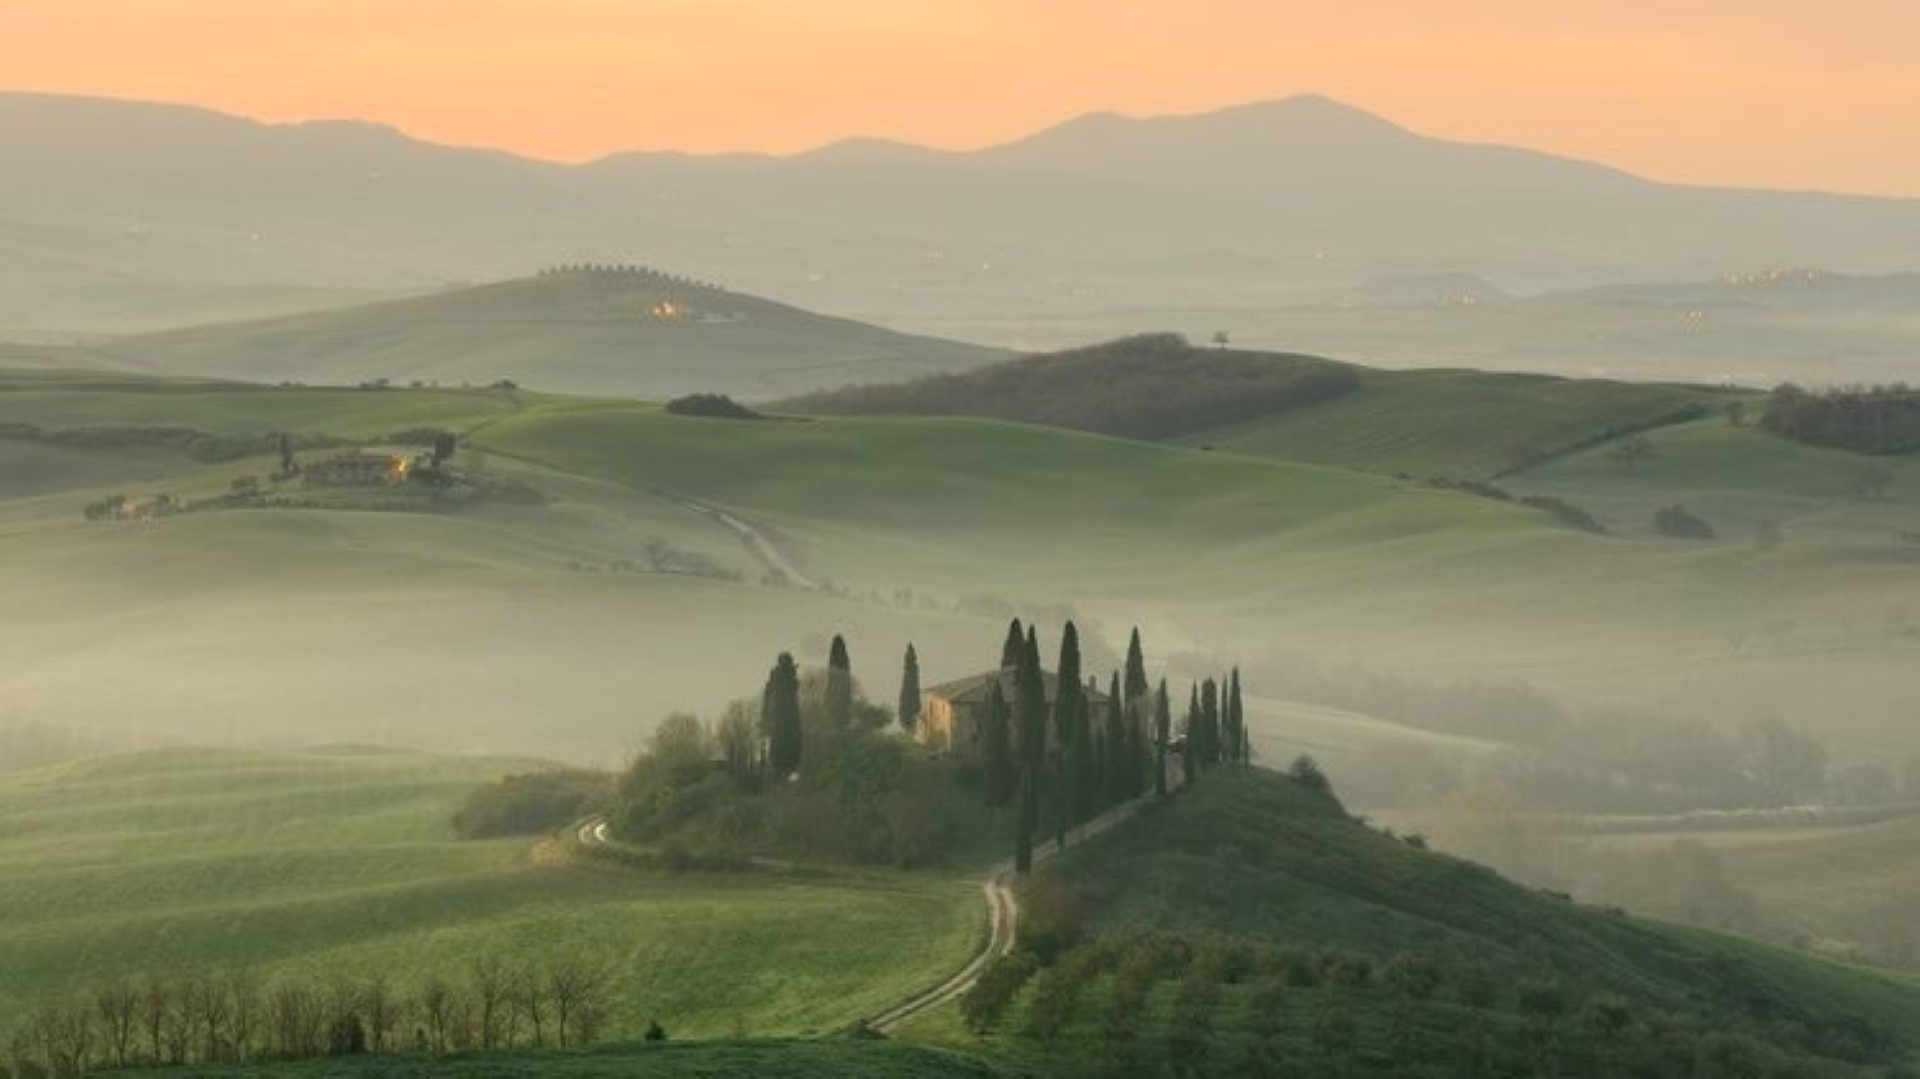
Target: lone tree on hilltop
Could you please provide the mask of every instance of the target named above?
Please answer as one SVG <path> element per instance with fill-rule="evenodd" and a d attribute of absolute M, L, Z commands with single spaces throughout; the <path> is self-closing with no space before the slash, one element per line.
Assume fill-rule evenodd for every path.
<path fill-rule="evenodd" d="M 789 777 L 798 769 L 802 756 L 800 686 L 798 669 L 790 653 L 782 652 L 770 674 L 763 697 L 762 726 L 769 745 L 769 761 L 777 777 Z"/>
<path fill-rule="evenodd" d="M 909 642 L 905 652 L 897 715 L 901 728 L 911 734 L 915 729 L 922 710 L 920 671 L 915 647 Z"/>

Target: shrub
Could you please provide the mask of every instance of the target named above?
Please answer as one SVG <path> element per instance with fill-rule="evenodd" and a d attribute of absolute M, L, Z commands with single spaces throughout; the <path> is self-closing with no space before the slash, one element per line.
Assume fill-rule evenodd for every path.
<path fill-rule="evenodd" d="M 605 804 L 612 791 L 612 778 L 604 773 L 570 770 L 508 776 L 473 791 L 453 818 L 453 829 L 459 838 L 472 839 L 546 833 L 586 816 Z"/>
<path fill-rule="evenodd" d="M 1715 538 L 1715 531 L 1709 522 L 1691 512 L 1682 505 L 1675 504 L 1656 511 L 1654 518 L 1654 527 L 1659 534 L 1673 538 L 1691 540 L 1710 540 Z"/>
<path fill-rule="evenodd" d="M 996 1025 L 1019 991 L 1039 968 L 1033 954 L 1023 951 L 1016 951 L 995 959 L 989 964 L 975 983 L 960 999 L 961 1014 L 968 1027 L 977 1034 L 984 1033 Z"/>
<path fill-rule="evenodd" d="M 1588 512 L 1564 500 L 1548 496 L 1527 496 L 1520 500 L 1523 505 L 1548 513 L 1562 524 L 1575 529 L 1596 534 L 1606 534 L 1608 529 Z"/>
<path fill-rule="evenodd" d="M 665 406 L 667 412 L 677 415 L 711 418 L 741 420 L 765 420 L 767 416 L 735 401 L 727 395 L 703 393 L 684 396 L 672 400 Z"/>

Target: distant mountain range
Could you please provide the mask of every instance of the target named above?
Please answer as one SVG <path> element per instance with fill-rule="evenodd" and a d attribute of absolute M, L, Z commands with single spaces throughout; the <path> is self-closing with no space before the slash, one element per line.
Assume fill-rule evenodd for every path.
<path fill-rule="evenodd" d="M 1519 294 L 1640 281 L 1711 279 L 1799 265 L 1858 275 L 1920 270 L 1920 200 L 1684 187 L 1651 182 L 1607 167 L 1522 150 L 1433 140 L 1323 97 L 1302 97 L 1183 117 L 1086 116 L 1005 146 L 960 153 L 858 139 L 796 156 L 625 154 L 577 167 L 423 143 L 364 122 L 265 125 L 192 108 L 27 94 L 0 94 L 0 329 L 12 335 L 176 325 L 235 308 L 212 293 L 251 289 L 274 313 L 323 303 L 344 289 L 417 289 L 518 276 L 555 262 L 604 261 L 662 265 L 814 309 L 1013 344 L 1056 345 L 1064 323 L 1082 340 L 1137 327 L 1097 322 L 1102 313 L 1150 310 L 1272 311 L 1338 290 L 1466 274 Z M 116 321 L 103 312 L 131 306 L 145 315 Z"/>

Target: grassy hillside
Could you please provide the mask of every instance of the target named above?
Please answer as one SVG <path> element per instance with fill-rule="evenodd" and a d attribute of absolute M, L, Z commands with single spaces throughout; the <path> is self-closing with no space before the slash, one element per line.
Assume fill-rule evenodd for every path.
<path fill-rule="evenodd" d="M 486 385 L 505 378 L 538 389 L 663 398 L 704 390 L 760 399 L 859 381 L 894 379 L 992 361 L 1004 355 L 991 349 L 895 333 L 648 271 L 568 272 L 375 304 L 132 337 L 96 348 L 96 360 L 151 373 L 339 383 L 379 379 Z"/>
<path fill-rule="evenodd" d="M 399 987 L 436 975 L 460 982 L 481 954 L 535 966 L 569 956 L 604 967 L 615 987 L 606 1030 L 631 1037 L 653 1018 L 677 1035 L 790 1034 L 834 1029 L 943 975 L 966 955 L 979 929 L 978 888 L 956 877 L 877 874 L 808 877 L 642 874 L 543 858 L 528 840 L 455 842 L 448 820 L 471 788 L 527 762 L 340 748 L 285 752 L 180 750 L 92 760 L 0 778 L 0 1015 L 19 1018 L 30 1003 L 127 975 L 249 968 L 265 981 L 285 976 L 313 983 L 383 975 Z"/>
<path fill-rule="evenodd" d="M 1200 1074 L 1505 1074 L 1511 1072 L 1608 1075 L 1740 1059 L 1761 1070 L 1797 1060 L 1813 1074 L 1858 1075 L 1856 1068 L 1910 1059 L 1920 1042 L 1920 984 L 1689 931 L 1675 931 L 1516 886 L 1480 867 L 1409 846 L 1351 820 L 1327 796 L 1278 774 L 1219 773 L 1132 824 L 1071 852 L 1029 888 L 1028 942 L 1066 947 L 1018 996 L 984 1041 L 945 1020 L 929 1020 L 918 1033 L 935 1041 L 984 1047 L 1057 1073 L 1120 1074 L 1182 1065 Z"/>
<path fill-rule="evenodd" d="M 1193 347 L 1175 335 L 1157 334 L 895 384 L 862 386 L 794 398 L 780 406 L 797 412 L 827 415 L 964 415 L 1036 423 L 1130 437 L 1165 439 L 1263 457 L 1390 474 L 1485 480 L 1628 432 L 1663 426 L 1715 408 L 1732 396 L 1705 388 L 1464 370 L 1378 370 L 1306 356 Z"/>
<path fill-rule="evenodd" d="M 1371 471 L 1486 479 L 1622 432 L 1663 425 L 1717 403 L 1724 396 L 1713 391 L 1675 386 L 1462 370 L 1384 371 L 1363 369 L 1359 391 L 1310 410 L 1283 414 L 1193 437 L 1221 448 L 1276 458 L 1324 463 Z"/>

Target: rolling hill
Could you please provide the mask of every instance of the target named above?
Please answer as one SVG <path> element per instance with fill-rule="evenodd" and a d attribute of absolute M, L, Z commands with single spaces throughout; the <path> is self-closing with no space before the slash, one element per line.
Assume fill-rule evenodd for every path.
<path fill-rule="evenodd" d="M 1811 1075 L 1853 1075 L 1910 1061 L 1920 1040 L 1920 984 L 1898 976 L 1832 965 L 1730 938 L 1676 930 L 1513 885 L 1480 866 L 1425 851 L 1354 820 L 1327 793 L 1278 773 L 1218 772 L 1130 824 L 1073 849 L 1026 887 L 1025 937 L 1047 964 L 981 1038 L 960 1029 L 955 1017 L 924 1020 L 918 1035 L 952 1045 L 982 1047 L 1045 1074 L 1117 1074 L 1164 1067 L 1204 1075 L 1328 1074 L 1432 1075 L 1534 1073 L 1608 1075 L 1693 1068 L 1695 1059 L 1739 1061 L 1733 1075 L 1795 1065 Z"/>
<path fill-rule="evenodd" d="M 92 362 L 151 373 L 336 384 L 376 380 L 485 385 L 507 379 L 547 391 L 663 398 L 704 391 L 763 398 L 802 390 L 973 366 L 1005 355 L 990 349 L 902 334 L 825 316 L 637 267 L 554 271 L 526 279 L 362 306 L 327 310 L 247 323 L 205 326 L 119 340 L 88 350 Z"/>
<path fill-rule="evenodd" d="M 860 386 L 788 399 L 775 407 L 821 415 L 967 415 L 1061 427 L 1125 437 L 1164 439 L 1270 458 L 1391 474 L 1488 480 L 1632 432 L 1696 419 L 1734 396 L 1698 387 L 1453 370 L 1384 371 L 1307 356 L 1197 348 L 1176 335 L 1154 334 L 890 385 Z"/>

